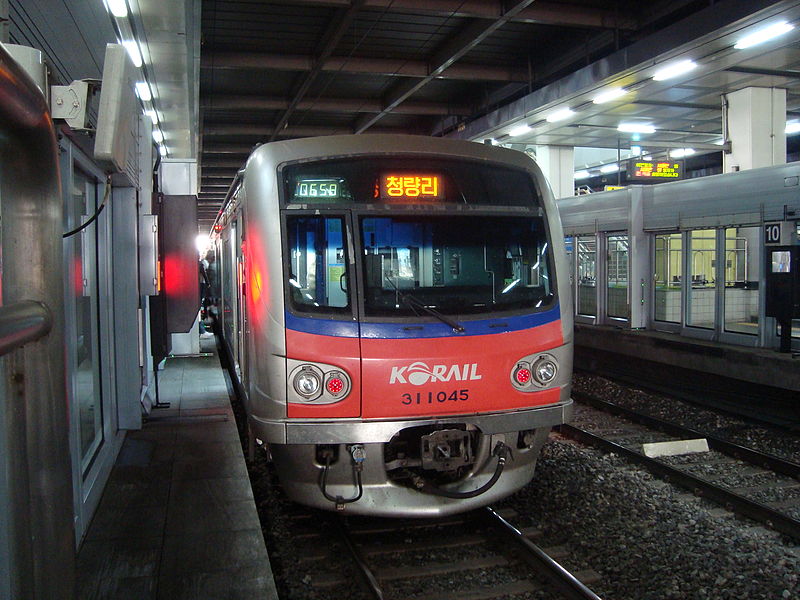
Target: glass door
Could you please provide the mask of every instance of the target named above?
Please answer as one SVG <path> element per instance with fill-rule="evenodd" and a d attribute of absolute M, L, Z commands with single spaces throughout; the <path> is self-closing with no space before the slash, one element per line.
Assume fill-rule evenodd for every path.
<path fill-rule="evenodd" d="M 597 246 L 596 237 L 592 236 L 580 236 L 576 238 L 577 244 L 576 311 L 577 315 L 595 318 L 597 314 L 597 288 L 596 284 L 597 278 L 596 250 Z"/>
<path fill-rule="evenodd" d="M 654 235 L 654 312 L 653 317 L 655 321 L 679 325 L 682 321 L 682 313 L 681 290 L 683 278 L 683 266 L 682 253 L 683 241 L 681 232 Z"/>
<path fill-rule="evenodd" d="M 67 304 L 72 324 L 72 335 L 68 335 L 67 342 L 71 347 L 70 355 L 73 361 L 72 402 L 74 407 L 73 412 L 77 419 L 77 431 L 82 471 L 85 475 L 103 441 L 103 396 L 100 376 L 98 278 L 98 257 L 97 253 L 98 231 L 98 221 L 94 221 L 84 229 L 67 238 L 65 252 L 69 274 L 67 278 Z M 65 219 L 70 230 L 86 223 L 96 211 L 98 204 L 97 183 L 79 170 L 74 170 Z"/>
<path fill-rule="evenodd" d="M 629 268 L 629 243 L 627 234 L 612 234 L 607 236 L 607 262 L 606 285 L 606 312 L 608 317 L 612 319 L 629 319 L 628 290 Z"/>
<path fill-rule="evenodd" d="M 729 333 L 751 335 L 757 335 L 759 330 L 759 292 L 758 285 L 760 276 L 759 227 L 742 227 L 738 228 L 727 228 L 724 233 L 725 237 L 724 259 L 723 268 L 725 273 L 724 290 L 724 311 L 723 330 Z"/>
<path fill-rule="evenodd" d="M 716 282 L 717 238 L 715 229 L 691 230 L 689 237 L 688 260 L 688 269 L 689 277 L 687 281 L 688 287 L 687 318 L 686 322 L 687 326 L 702 329 L 714 330 L 717 298 Z"/>

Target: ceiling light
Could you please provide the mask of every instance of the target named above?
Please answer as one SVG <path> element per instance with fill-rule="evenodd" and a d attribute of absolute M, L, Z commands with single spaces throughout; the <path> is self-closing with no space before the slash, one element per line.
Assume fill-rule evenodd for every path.
<path fill-rule="evenodd" d="M 146 117 L 147 115 L 151 120 L 153 125 L 158 125 L 158 117 L 155 111 L 153 110 L 149 110 L 145 112 Z"/>
<path fill-rule="evenodd" d="M 620 123 L 617 129 L 621 132 L 636 133 L 653 133 L 657 130 L 653 125 L 649 124 L 641 123 Z"/>
<path fill-rule="evenodd" d="M 154 129 L 152 132 L 152 136 L 155 142 L 160 144 L 164 140 L 164 136 L 161 130 L 159 129 Z"/>
<path fill-rule="evenodd" d="M 511 129 L 508 133 L 509 136 L 514 137 L 522 135 L 532 130 L 531 127 L 526 124 L 524 124 Z"/>
<path fill-rule="evenodd" d="M 144 82 L 136 82 L 136 93 L 143 102 L 152 101 L 152 96 L 149 85 L 146 81 Z"/>
<path fill-rule="evenodd" d="M 546 119 L 547 122 L 555 122 L 560 121 L 566 119 L 575 114 L 574 111 L 569 108 L 563 108 L 547 116 Z"/>
<path fill-rule="evenodd" d="M 768 41 L 786 33 L 794 29 L 794 26 L 785 21 L 781 21 L 756 31 L 738 40 L 734 46 L 737 49 L 745 49 Z"/>
<path fill-rule="evenodd" d="M 159 150 L 160 156 L 165 157 L 167 156 L 167 150 L 165 146 L 163 145 L 159 145 Z"/>
<path fill-rule="evenodd" d="M 574 173 L 574 179 L 576 180 L 580 180 L 589 178 L 593 175 L 587 170 L 581 170 Z"/>
<path fill-rule="evenodd" d="M 682 158 L 693 155 L 695 154 L 695 150 L 691 148 L 683 148 L 679 149 L 674 149 L 669 152 L 669 156 L 672 158 Z"/>
<path fill-rule="evenodd" d="M 610 164 L 604 165 L 600 167 L 600 172 L 606 174 L 615 172 L 619 170 L 619 166 L 615 163 Z"/>
<path fill-rule="evenodd" d="M 660 69 L 654 74 L 653 79 L 656 81 L 661 81 L 673 78 L 687 73 L 697 67 L 697 64 L 691 60 L 687 59 L 669 65 Z"/>
<path fill-rule="evenodd" d="M 105 0 L 107 9 L 112 15 L 118 18 L 122 18 L 127 16 L 128 12 L 126 0 Z"/>
<path fill-rule="evenodd" d="M 641 147 L 642 146 L 634 145 L 630 147 L 631 155 L 636 156 L 637 156 L 641 155 L 642 151 Z"/>
<path fill-rule="evenodd" d="M 592 99 L 592 102 L 596 104 L 600 104 L 608 102 L 619 98 L 624 95 L 628 93 L 625 89 L 619 87 L 615 87 L 604 91 L 600 93 Z"/>
<path fill-rule="evenodd" d="M 131 60 L 135 67 L 140 68 L 143 62 L 141 53 L 139 47 L 137 40 L 130 40 L 128 41 L 123 41 L 122 44 L 126 49 Z"/>
<path fill-rule="evenodd" d="M 797 120 L 793 120 L 786 123 L 785 132 L 786 135 L 791 135 L 795 134 L 800 133 L 800 124 Z"/>

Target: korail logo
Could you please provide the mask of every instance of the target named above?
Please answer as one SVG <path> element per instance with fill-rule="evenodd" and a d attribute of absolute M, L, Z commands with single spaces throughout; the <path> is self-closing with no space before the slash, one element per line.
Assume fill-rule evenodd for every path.
<path fill-rule="evenodd" d="M 435 365 L 431 367 L 423 362 L 415 362 L 407 366 L 392 367 L 389 384 L 399 383 L 403 384 L 408 383 L 418 386 L 428 383 L 458 381 L 479 380 L 483 378 L 477 371 L 478 367 L 477 363 L 457 365 Z"/>

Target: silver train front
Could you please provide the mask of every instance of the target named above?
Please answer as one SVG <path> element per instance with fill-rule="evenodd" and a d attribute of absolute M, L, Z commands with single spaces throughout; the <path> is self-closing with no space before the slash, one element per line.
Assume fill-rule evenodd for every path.
<path fill-rule="evenodd" d="M 253 152 L 237 178 L 215 226 L 220 326 L 244 392 L 250 436 L 266 444 L 286 493 L 294 501 L 324 509 L 345 508 L 349 513 L 392 516 L 438 516 L 467 510 L 493 502 L 516 491 L 530 481 L 540 449 L 551 427 L 571 419 L 572 325 L 569 279 L 560 222 L 548 187 L 538 167 L 523 153 L 468 142 L 408 136 L 368 135 L 303 139 L 262 145 Z M 371 339 L 364 313 L 366 268 L 360 264 L 366 243 L 356 224 L 365 215 L 388 215 L 400 211 L 404 218 L 448 217 L 448 209 L 433 205 L 388 207 L 376 201 L 356 206 L 333 206 L 289 201 L 284 166 L 362 157 L 423 160 L 459 160 L 478 165 L 497 165 L 527 173 L 539 195 L 539 214 L 545 223 L 551 279 L 555 279 L 545 325 L 537 325 L 540 314 L 480 314 L 462 319 L 467 334 L 441 333 L 449 327 L 428 314 L 388 321 L 398 330 L 418 329 L 424 334 L 417 339 Z M 299 320 L 289 304 L 296 276 L 287 239 L 287 215 L 323 215 L 343 214 L 346 286 L 353 298 L 351 315 L 310 314 Z M 437 397 L 471 389 L 456 381 L 472 365 L 481 365 L 477 376 L 484 404 L 455 403 L 430 415 L 419 412 L 404 417 L 394 408 L 384 414 L 379 407 L 404 396 L 436 406 Z M 497 447 L 508 448 L 501 476 L 488 490 L 474 497 L 457 498 L 422 492 L 418 477 L 424 457 L 404 457 L 403 449 L 431 442 L 440 455 L 433 472 L 443 490 L 467 494 L 484 486 L 497 471 Z M 301 365 L 322 374 L 340 373 L 350 388 L 346 399 L 339 401 L 325 390 L 311 402 L 300 396 L 291 378 Z M 544 385 L 515 382 L 521 367 L 531 367 L 545 358 L 556 366 L 553 378 Z M 433 368 L 426 384 L 413 386 L 401 376 L 409 364 Z M 405 393 L 386 392 L 390 372 L 410 390 Z M 452 478 L 442 452 L 464 462 Z M 516 331 L 502 330 L 506 322 L 523 320 L 532 326 Z M 451 381 L 443 393 L 446 370 L 435 371 L 446 355 Z M 500 208 L 488 207 L 485 221 L 506 213 Z M 359 406 L 337 413 L 337 405 Z M 478 326 L 487 333 L 468 334 Z"/>

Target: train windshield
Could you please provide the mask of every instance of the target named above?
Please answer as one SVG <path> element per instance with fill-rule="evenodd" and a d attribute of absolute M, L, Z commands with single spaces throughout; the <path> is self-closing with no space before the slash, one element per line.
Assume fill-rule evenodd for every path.
<path fill-rule="evenodd" d="M 365 294 L 365 316 L 374 317 L 426 315 L 426 308 L 442 314 L 460 315 L 517 310 L 536 310 L 550 305 L 554 297 L 554 282 L 551 277 L 552 263 L 543 218 L 528 216 L 362 216 L 360 222 L 363 250 L 363 275 Z"/>

